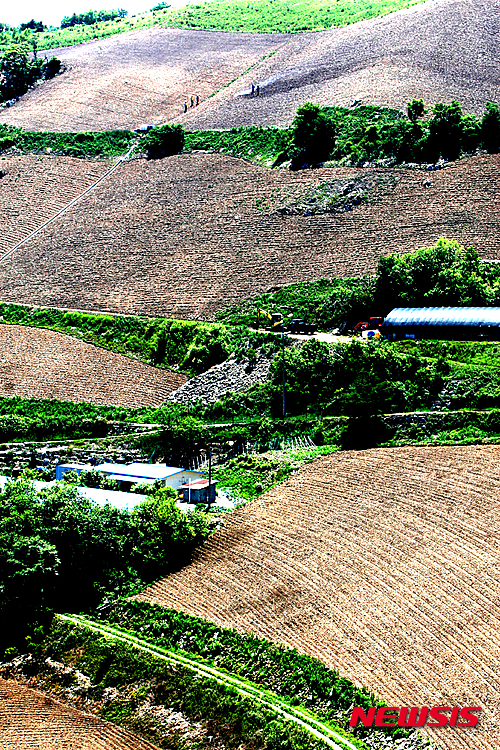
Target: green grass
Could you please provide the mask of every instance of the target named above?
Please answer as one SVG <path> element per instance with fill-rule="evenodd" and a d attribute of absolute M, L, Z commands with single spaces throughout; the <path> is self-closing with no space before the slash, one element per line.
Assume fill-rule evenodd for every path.
<path fill-rule="evenodd" d="M 38 50 L 66 47 L 106 38 L 117 34 L 160 26 L 179 28 L 250 32 L 292 32 L 311 31 L 348 25 L 361 20 L 387 14 L 413 5 L 421 0 L 376 0 L 372 2 L 365 0 L 338 0 L 334 3 L 324 0 L 251 0 L 244 2 L 233 0 L 214 0 L 178 9 L 164 9 L 159 11 L 142 13 L 122 19 L 118 19 L 89 25 L 79 25 L 63 29 L 57 28 L 31 35 L 36 41 Z M 0 53 L 12 43 L 12 35 L 8 32 L 0 32 Z"/>
<path fill-rule="evenodd" d="M 166 18 L 168 25 L 179 27 L 229 31 L 276 32 L 296 32 L 317 30 L 343 26 L 365 19 L 386 14 L 416 4 L 411 0 L 376 0 L 372 2 L 360 2 L 360 0 L 340 0 L 334 3 L 327 0 L 249 0 L 245 2 L 234 0 L 211 0 L 213 1 L 189 6 L 174 11 Z"/>
<path fill-rule="evenodd" d="M 81 132 L 77 133 L 39 132 L 29 132 L 22 129 L 0 124 L 0 152 L 14 147 L 23 153 L 44 153 L 51 152 L 55 154 L 66 155 L 77 157 L 104 157 L 108 158 L 124 154 L 136 140 L 140 137 L 131 131 L 119 130 L 104 132 Z"/>
<path fill-rule="evenodd" d="M 339 449 L 333 445 L 306 448 L 277 450 L 261 454 L 243 454 L 220 466 L 216 466 L 213 471 L 213 478 L 218 481 L 219 489 L 226 490 L 233 499 L 250 500 L 287 479 L 292 473 L 303 465 L 312 461 L 319 456 L 327 455 Z"/>
<path fill-rule="evenodd" d="M 36 40 L 38 50 L 54 49 L 60 47 L 67 47 L 109 37 L 118 34 L 158 26 L 166 25 L 166 18 L 171 15 L 171 10 L 147 12 L 122 19 L 117 19 L 90 25 L 79 25 L 62 29 L 58 28 L 38 33 L 32 33 L 31 38 Z M 12 37 L 9 32 L 0 32 L 0 52 L 11 43 Z"/>
<path fill-rule="evenodd" d="M 186 133 L 184 151 L 202 150 L 213 152 L 220 152 L 262 164 L 266 166 L 271 166 L 282 152 L 287 148 L 290 142 L 290 130 L 271 127 L 251 127 L 234 128 L 228 131 L 199 131 Z"/>

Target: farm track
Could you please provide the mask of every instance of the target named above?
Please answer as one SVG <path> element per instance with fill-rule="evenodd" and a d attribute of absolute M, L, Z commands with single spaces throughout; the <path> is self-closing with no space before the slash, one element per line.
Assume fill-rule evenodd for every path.
<path fill-rule="evenodd" d="M 57 614 L 58 618 L 127 644 L 145 653 L 150 654 L 171 664 L 186 668 L 200 676 L 210 679 L 235 690 L 244 697 L 251 698 L 265 708 L 274 712 L 305 729 L 334 750 L 357 750 L 355 745 L 323 722 L 315 718 L 305 710 L 290 705 L 278 696 L 234 675 L 206 664 L 201 661 L 176 652 L 161 648 L 128 632 L 81 615 L 67 615 Z"/>
<path fill-rule="evenodd" d="M 500 260 L 500 220 L 496 205 L 500 187 L 500 157 L 484 155 L 462 160 L 434 173 L 396 169 L 374 170 L 375 176 L 392 181 L 379 194 L 366 196 L 369 201 L 344 214 L 283 215 L 278 210 L 325 182 L 341 178 L 351 180 L 366 172 L 355 168 L 325 168 L 292 173 L 287 170 L 268 170 L 228 156 L 198 153 L 180 155 L 156 162 L 138 159 L 121 164 L 114 174 L 6 259 L 0 270 L 0 297 L 4 302 L 193 319 L 211 319 L 221 309 L 276 286 L 321 278 L 353 276 L 375 272 L 380 254 L 405 252 L 434 244 L 441 234 L 476 248 L 483 259 Z M 15 200 L 15 192 L 6 190 L 4 200 Z"/>
<path fill-rule="evenodd" d="M 83 750 L 155 750 L 156 746 L 127 731 L 101 719 L 68 706 L 38 691 L 21 685 L 13 681 L 0 678 L 0 719 L 2 750 Z"/>
<path fill-rule="evenodd" d="M 290 124 L 298 107 L 308 101 L 329 105 L 350 106 L 353 99 L 363 103 L 405 109 L 407 102 L 414 98 L 423 98 L 427 105 L 458 99 L 466 112 L 482 114 L 486 101 L 500 101 L 500 6 L 497 0 L 432 0 L 407 9 L 340 28 L 314 33 L 297 34 L 274 55 L 197 109 L 178 116 L 175 121 L 184 123 L 188 130 L 227 128 L 252 125 L 285 126 Z M 260 97 L 248 96 L 252 83 L 260 85 Z"/>
<path fill-rule="evenodd" d="M 140 599 L 200 616 L 217 623 L 289 645 L 316 657 L 395 705 L 481 705 L 483 709 L 478 728 L 462 731 L 446 729 L 427 730 L 442 748 L 496 750 L 500 744 L 498 705 L 500 693 L 500 584 L 498 542 L 500 483 L 497 470 L 500 448 L 493 446 L 380 449 L 335 453 L 300 469 L 289 480 L 232 515 L 225 529 L 216 533 L 196 555 L 193 564 L 144 590 Z"/>
<path fill-rule="evenodd" d="M 81 341 L 68 335 L 44 329 L 13 325 L 0 325 L 0 397 L 37 398 L 52 398 L 68 401 L 129 407 L 150 406 L 159 406 L 166 400 L 168 395 L 186 382 L 186 376 L 166 369 L 155 368 L 136 360 Z"/>
<path fill-rule="evenodd" d="M 199 95 L 201 102 L 283 45 L 291 36 L 284 34 L 229 33 L 191 30 L 154 28 L 122 34 L 76 46 L 50 50 L 49 54 L 60 58 L 67 67 L 66 72 L 30 91 L 11 107 L 0 111 L 0 122 L 34 131 L 103 131 L 117 129 L 134 129 L 145 123 L 160 124 L 178 116 L 192 96 Z"/>

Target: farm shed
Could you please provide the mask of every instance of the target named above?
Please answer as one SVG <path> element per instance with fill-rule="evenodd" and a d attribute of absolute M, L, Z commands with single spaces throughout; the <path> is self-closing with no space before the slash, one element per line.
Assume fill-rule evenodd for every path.
<path fill-rule="evenodd" d="M 178 489 L 184 484 L 190 481 L 193 482 L 202 478 L 202 472 L 198 471 L 186 470 L 179 467 L 171 467 L 164 464 L 154 464 L 140 463 L 136 462 L 128 465 L 121 464 L 105 463 L 95 467 L 97 470 L 108 475 L 113 479 L 119 482 L 121 489 L 130 489 L 132 484 L 141 483 L 154 484 L 157 480 L 164 486 L 169 486 L 174 489 Z"/>
<path fill-rule="evenodd" d="M 420 339 L 473 340 L 500 340 L 500 307 L 430 307 L 426 308 L 396 308 L 385 318 L 381 331 L 384 337 L 390 340 L 395 340 L 407 338 Z"/>
<path fill-rule="evenodd" d="M 200 479 L 196 481 L 184 484 L 178 489 L 180 499 L 184 502 L 191 503 L 197 503 L 202 502 L 207 503 L 211 503 L 215 502 L 216 494 L 216 480 L 210 480 L 210 487 L 208 479 Z"/>

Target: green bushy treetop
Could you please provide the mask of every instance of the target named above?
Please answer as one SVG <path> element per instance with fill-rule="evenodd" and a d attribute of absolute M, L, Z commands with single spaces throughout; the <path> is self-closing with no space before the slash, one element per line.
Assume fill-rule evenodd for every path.
<path fill-rule="evenodd" d="M 182 125 L 174 125 L 166 124 L 152 129 L 144 138 L 143 147 L 149 159 L 157 159 L 180 153 L 184 149 L 185 134 Z"/>
<path fill-rule="evenodd" d="M 36 491 L 29 475 L 24 475 L 19 479 L 8 483 L 0 495 L 0 618 L 2 622 L 2 645 L 14 645 L 35 624 L 43 621 L 52 609 L 82 611 L 95 606 L 104 595 L 130 591 L 131 586 L 147 582 L 185 563 L 193 550 L 208 534 L 205 516 L 199 512 L 183 513 L 176 507 L 176 492 L 170 488 L 163 488 L 130 512 L 107 506 L 102 507 L 78 493 L 77 487 L 68 483 L 59 483 L 40 492 Z"/>
<path fill-rule="evenodd" d="M 67 28 L 77 25 L 93 25 L 97 23 L 103 22 L 119 18 L 124 18 L 128 15 L 128 11 L 122 9 L 110 10 L 102 10 L 98 11 L 94 10 L 90 10 L 86 12 L 78 14 L 74 13 L 70 16 L 65 16 L 61 22 L 61 29 Z"/>
<path fill-rule="evenodd" d="M 334 125 L 331 119 L 319 105 L 308 102 L 298 108 L 297 113 L 293 121 L 291 133 L 293 145 L 297 152 L 293 160 L 298 165 L 303 162 L 317 163 L 327 158 L 333 149 L 335 138 Z"/>

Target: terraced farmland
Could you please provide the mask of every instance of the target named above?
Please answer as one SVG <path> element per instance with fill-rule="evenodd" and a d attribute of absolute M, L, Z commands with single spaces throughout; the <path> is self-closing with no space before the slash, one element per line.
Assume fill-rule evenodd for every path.
<path fill-rule="evenodd" d="M 287 481 L 231 515 L 225 528 L 211 537 L 188 567 L 147 588 L 139 598 L 293 646 L 322 660 L 356 683 L 364 685 L 395 706 L 482 705 L 480 724 L 474 729 L 430 729 L 441 748 L 495 750 L 500 746 L 498 711 L 500 692 L 500 583 L 499 548 L 500 478 L 498 473 L 499 449 L 496 445 L 460 447 L 404 448 L 335 453 L 302 468 Z"/>
<path fill-rule="evenodd" d="M 159 406 L 165 401 L 168 395 L 186 382 L 186 376 L 167 370 L 154 368 L 132 359 L 83 342 L 70 336 L 47 330 L 14 325 L 0 325 L 0 397 L 38 398 L 54 398 L 58 400 L 130 407 L 149 406 Z"/>
<path fill-rule="evenodd" d="M 145 123 L 159 124 L 171 119 L 183 112 L 185 102 L 197 95 L 203 100 L 281 46 L 290 37 L 280 34 L 229 33 L 155 28 L 127 33 L 77 46 L 49 51 L 68 66 L 65 73 L 31 91 L 13 106 L 0 112 L 0 122 L 32 130 L 67 131 L 133 129 Z"/>
<path fill-rule="evenodd" d="M 70 750 L 77 748 L 81 750 L 154 750 L 155 746 L 131 733 L 100 719 L 67 706 L 40 692 L 21 685 L 13 681 L 0 678 L 0 721 L 2 745 L 3 750 Z"/>
<path fill-rule="evenodd" d="M 385 186 L 379 193 L 367 195 L 368 201 L 343 214 L 285 215 L 278 210 L 309 190 L 340 178 L 350 181 L 367 171 L 353 168 L 310 170 L 294 173 L 284 170 L 267 170 L 231 157 L 200 153 L 181 155 L 157 162 L 136 160 L 123 165 L 50 226 L 6 258 L 0 266 L 0 297 L 3 301 L 136 314 L 161 315 L 191 319 L 213 317 L 218 310 L 276 286 L 325 277 L 357 275 L 374 272 L 380 253 L 403 252 L 434 244 L 441 234 L 475 246 L 483 258 L 500 260 L 500 219 L 496 205 L 500 188 L 500 156 L 480 156 L 454 164 L 433 174 L 408 170 L 380 170 Z"/>
<path fill-rule="evenodd" d="M 68 157 L 23 155 L 25 156 L 1 156 L 0 161 L 0 214 L 1 218 L 0 247 L 0 256 L 57 213 L 65 206 L 102 176 L 110 167 L 109 161 L 85 160 Z"/>
<path fill-rule="evenodd" d="M 423 98 L 429 106 L 441 100 L 448 103 L 453 99 L 460 101 L 465 111 L 481 114 L 487 101 L 500 101 L 500 6 L 496 0 L 431 0 L 408 9 L 341 28 L 295 36 L 274 55 L 197 109 L 176 118 L 190 129 L 212 129 L 251 125 L 289 125 L 299 105 L 310 100 L 325 105 L 350 105 L 352 101 L 402 108 L 413 98 Z M 260 87 L 260 97 L 249 97 L 252 82 Z"/>

